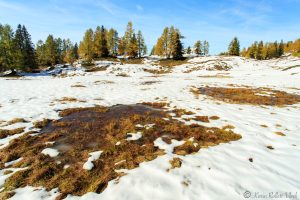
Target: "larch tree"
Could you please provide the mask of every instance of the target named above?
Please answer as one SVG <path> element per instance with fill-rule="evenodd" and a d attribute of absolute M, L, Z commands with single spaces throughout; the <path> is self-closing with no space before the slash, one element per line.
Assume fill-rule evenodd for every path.
<path fill-rule="evenodd" d="M 114 29 L 112 28 L 108 31 L 107 36 L 107 44 L 110 57 L 111 56 L 116 56 L 117 54 L 118 46 L 118 42 L 119 38 L 118 37 L 118 32 Z"/>
<path fill-rule="evenodd" d="M 203 43 L 203 53 L 204 55 L 208 55 L 209 54 L 209 50 L 210 46 L 208 41 L 205 40 Z"/>
<path fill-rule="evenodd" d="M 107 38 L 107 32 L 104 26 L 99 27 L 99 25 L 96 29 L 94 36 L 94 57 L 96 58 L 107 57 L 109 53 L 108 49 Z"/>
<path fill-rule="evenodd" d="M 128 48 L 127 54 L 129 58 L 134 58 L 138 56 L 138 44 L 137 39 L 135 33 L 133 33 L 132 37 L 129 43 Z"/>
<path fill-rule="evenodd" d="M 89 63 L 92 61 L 94 53 L 94 47 L 93 34 L 94 36 L 93 31 L 92 29 L 88 29 L 85 33 L 83 40 L 80 43 L 79 48 L 78 52 L 79 51 L 80 58 L 84 59 L 85 60 Z"/>

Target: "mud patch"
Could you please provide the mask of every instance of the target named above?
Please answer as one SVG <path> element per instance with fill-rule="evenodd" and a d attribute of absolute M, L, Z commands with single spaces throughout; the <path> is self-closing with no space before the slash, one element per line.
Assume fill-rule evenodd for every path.
<path fill-rule="evenodd" d="M 88 192 L 93 192 L 100 193 L 106 188 L 109 181 L 119 178 L 125 174 L 117 172 L 120 169 L 132 169 L 138 167 L 140 163 L 153 160 L 158 157 L 165 154 L 164 150 L 160 149 L 154 145 L 154 141 L 163 137 L 166 141 L 176 140 L 185 142 L 184 144 L 176 148 L 173 153 L 180 155 L 185 155 L 196 152 L 203 147 L 211 146 L 240 139 L 241 135 L 235 134 L 232 130 L 228 130 L 217 128 L 210 128 L 196 124 L 189 125 L 171 118 L 170 113 L 160 108 L 164 106 L 161 105 L 155 108 L 147 105 L 136 104 L 138 105 L 119 105 L 111 107 L 100 107 L 69 109 L 65 110 L 60 113 L 61 119 L 49 123 L 41 130 L 40 134 L 31 135 L 28 133 L 13 141 L 0 152 L 0 166 L 4 167 L 4 163 L 12 161 L 22 157 L 23 159 L 19 162 L 14 164 L 12 167 L 27 167 L 25 170 L 19 171 L 6 180 L 3 192 L 13 191 L 14 189 L 27 186 L 42 186 L 48 189 L 58 188 L 62 194 L 61 198 L 66 197 L 67 194 L 82 195 Z M 92 160 L 93 167 L 90 171 L 83 168 L 84 163 L 88 160 L 92 152 L 98 151 L 102 152 L 99 158 Z M 51 157 L 40 153 L 47 148 L 54 149 L 60 153 L 55 157 Z M 128 140 L 128 133 L 134 134 L 138 133 L 142 135 L 135 140 Z M 178 159 L 171 163 L 173 167 L 179 167 L 181 164 Z M 169 120 L 164 120 L 164 118 L 169 118 Z M 189 138 L 193 138 L 192 142 Z"/>

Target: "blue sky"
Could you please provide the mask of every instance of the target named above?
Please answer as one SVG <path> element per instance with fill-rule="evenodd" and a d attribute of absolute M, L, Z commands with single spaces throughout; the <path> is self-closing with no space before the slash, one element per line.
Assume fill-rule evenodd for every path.
<path fill-rule="evenodd" d="M 228 43 L 235 35 L 239 38 L 242 46 L 247 46 L 255 40 L 273 41 L 274 40 L 293 40 L 300 37 L 300 0 L 158 0 L 141 0 L 137 1 L 129 0 L 0 0 L 0 24 L 10 24 L 15 28 L 18 23 L 24 24 L 28 29 L 32 36 L 34 43 L 39 39 L 45 39 L 48 34 L 52 34 L 56 37 L 69 38 L 76 43 L 81 40 L 86 29 L 89 28 L 94 28 L 98 25 L 103 25 L 108 28 L 113 27 L 117 29 L 120 35 L 123 35 L 127 22 L 131 20 L 136 30 L 141 29 L 144 35 L 149 49 L 151 49 L 165 26 L 173 25 L 181 30 L 182 34 L 186 37 L 183 41 L 185 46 L 193 45 L 196 40 L 209 40 L 211 48 L 211 53 L 214 54 L 227 50 Z"/>

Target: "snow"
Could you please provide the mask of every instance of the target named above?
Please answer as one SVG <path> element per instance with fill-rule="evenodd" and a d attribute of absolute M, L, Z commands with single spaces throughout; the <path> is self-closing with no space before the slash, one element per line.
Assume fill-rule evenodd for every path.
<path fill-rule="evenodd" d="M 95 165 L 91 162 L 98 160 L 96 159 L 99 159 L 100 156 L 103 151 L 98 151 L 90 153 L 89 152 L 90 157 L 88 158 L 87 162 L 84 163 L 83 168 L 83 169 L 88 170 L 92 170 L 94 166 Z"/>
<path fill-rule="evenodd" d="M 51 148 L 47 148 L 45 149 L 41 152 L 41 153 L 45 155 L 49 155 L 51 157 L 55 157 L 59 155 L 59 151 L 55 149 Z"/>
<path fill-rule="evenodd" d="M 21 157 L 17 159 L 6 163 L 5 162 L 4 167 L 7 167 L 15 164 L 21 161 L 22 160 L 24 159 Z"/>
<path fill-rule="evenodd" d="M 228 199 L 244 199 L 243 195 L 246 190 L 253 192 L 300 192 L 300 148 L 300 113 L 299 104 L 283 107 L 260 106 L 229 104 L 216 101 L 201 95 L 197 98 L 190 92 L 190 87 L 210 86 L 233 87 L 227 84 L 239 86 L 266 87 L 300 95 L 300 67 L 287 68 L 300 65 L 300 58 L 288 57 L 263 61 L 259 61 L 237 57 L 224 57 L 213 56 L 193 58 L 186 64 L 172 68 L 172 73 L 154 76 L 143 69 L 159 69 L 151 64 L 153 60 L 148 59 L 141 65 L 122 65 L 115 63 L 109 66 L 106 71 L 86 73 L 78 66 L 75 70 L 63 71 L 70 76 L 63 77 L 46 75 L 29 75 L 18 79 L 0 78 L 0 121 L 7 121 L 17 118 L 25 118 L 31 122 L 41 120 L 45 118 L 58 119 L 58 110 L 68 108 L 96 106 L 94 105 L 110 106 L 118 104 L 134 104 L 144 102 L 165 101 L 170 102 L 170 108 L 176 107 L 192 111 L 197 115 L 220 116 L 220 120 L 212 120 L 204 126 L 217 127 L 222 127 L 229 124 L 235 127 L 234 132 L 241 134 L 243 139 L 209 148 L 203 148 L 197 153 L 182 157 L 182 167 L 167 171 L 170 167 L 169 161 L 174 157 L 173 148 L 185 142 L 173 140 L 171 145 L 167 144 L 159 137 L 154 144 L 167 153 L 152 161 L 141 163 L 138 168 L 126 171 L 127 175 L 120 178 L 118 182 L 112 180 L 102 194 L 88 193 L 81 197 L 69 195 L 66 199 L 126 199 L 130 200 L 139 199 L 157 199 L 166 200 L 171 199 L 194 200 L 203 199 L 207 200 Z M 55 199 L 57 193 L 47 191 L 41 188 L 28 187 L 16 189 L 16 194 L 12 199 Z M 87 102 L 72 102 L 65 104 L 54 100 L 63 97 L 73 97 Z M 231 67 L 229 71 L 221 71 L 211 70 L 214 65 L 222 62 Z M 100 158 L 99 152 L 90 156 L 86 165 L 86 169 L 92 169 L 94 160 Z M 0 148 L 8 144 L 10 140 L 22 136 L 18 135 L 0 139 Z M 25 131 L 33 130 L 33 123 L 24 123 Z M 0 184 L 9 176 L 0 171 Z M 146 85 L 140 84 L 146 81 L 161 81 L 157 84 Z M 73 84 L 83 84 L 86 88 L 73 88 Z M 277 131 L 284 132 L 285 137 L 275 135 Z M 129 77 L 115 76 L 120 73 L 126 73 Z M 227 76 L 231 78 L 217 78 L 218 75 Z M 274 151 L 265 147 L 272 144 Z M 143 134 L 133 133 L 135 137 Z M 253 158 L 253 162 L 249 162 L 249 158 Z M 101 80 L 101 84 L 94 83 Z M 281 127 L 275 126 L 280 123 Z"/>
<path fill-rule="evenodd" d="M 127 133 L 127 135 L 130 136 L 126 139 L 129 141 L 139 140 L 142 136 L 142 133 L 140 132 L 136 132 L 138 133 Z"/>

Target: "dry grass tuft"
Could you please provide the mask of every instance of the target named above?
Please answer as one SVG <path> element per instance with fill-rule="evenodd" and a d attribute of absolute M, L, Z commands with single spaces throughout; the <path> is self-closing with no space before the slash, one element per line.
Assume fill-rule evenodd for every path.
<path fill-rule="evenodd" d="M 180 168 L 182 164 L 182 160 L 179 158 L 174 158 L 168 162 L 171 164 L 171 169 Z"/>
<path fill-rule="evenodd" d="M 181 65 L 186 64 L 188 63 L 188 59 L 177 60 L 169 59 L 162 59 L 164 60 L 159 60 L 158 63 L 158 65 L 165 67 L 172 67 Z"/>
<path fill-rule="evenodd" d="M 150 106 L 151 107 L 160 109 L 168 107 L 170 104 L 166 102 L 144 102 L 140 103 L 143 105 Z"/>
<path fill-rule="evenodd" d="M 181 117 L 183 115 L 191 115 L 196 114 L 194 112 L 185 110 L 186 109 L 175 109 L 171 111 L 176 114 L 177 117 Z"/>
<path fill-rule="evenodd" d="M 206 127 L 195 124 L 189 125 L 174 119 L 167 121 L 162 119 L 170 117 L 168 112 L 159 108 L 163 107 L 167 104 L 158 104 L 158 106 L 154 103 L 158 108 L 142 105 L 119 105 L 111 107 L 100 107 L 69 109 L 65 110 L 60 113 L 61 119 L 47 123 L 43 123 L 42 134 L 31 135 L 28 132 L 21 137 L 14 140 L 0 152 L 0 166 L 7 162 L 23 157 L 24 159 L 14 165 L 14 167 L 27 167 L 26 169 L 15 173 L 7 179 L 4 185 L 4 191 L 11 191 L 17 188 L 29 185 L 37 187 L 42 186 L 49 190 L 58 187 L 61 193 L 61 198 L 65 197 L 69 194 L 76 195 L 82 195 L 88 192 L 92 192 L 101 193 L 107 186 L 108 182 L 124 175 L 116 172 L 115 170 L 122 169 L 133 169 L 139 166 L 140 163 L 150 161 L 166 153 L 154 145 L 154 141 L 160 138 L 165 138 L 164 141 L 173 140 L 186 141 L 184 144 L 174 149 L 174 153 L 181 155 L 185 155 L 197 152 L 201 148 L 215 145 L 240 139 L 240 135 L 236 134 L 230 130 L 226 130 Z M 83 169 L 83 164 L 87 161 L 90 152 L 103 151 L 99 159 L 93 162 L 94 168 L 89 171 Z M 59 155 L 53 158 L 43 154 L 41 154 L 42 150 L 50 146 L 59 151 Z M 139 140 L 128 141 L 127 138 L 128 133 L 134 133 L 138 131 L 142 132 L 142 136 Z M 174 167 L 180 167 L 182 161 L 174 158 L 171 164 Z M 146 128 L 146 124 L 156 124 L 151 128 Z M 136 124 L 141 124 L 145 128 L 137 127 Z M 115 144 L 121 140 L 120 146 Z M 65 164 L 70 166 L 64 169 Z M 193 137 L 193 141 L 188 140 Z M 53 144 L 48 144 L 51 142 L 56 142 Z"/>
<path fill-rule="evenodd" d="M 44 119 L 40 121 L 33 122 L 34 128 L 38 128 L 41 129 L 46 127 L 52 120 L 48 119 Z"/>
<path fill-rule="evenodd" d="M 87 101 L 81 100 L 76 99 L 78 98 L 68 97 L 64 97 L 62 98 L 55 101 L 57 101 L 62 103 L 63 104 L 74 102 L 79 102 L 83 103 Z"/>
<path fill-rule="evenodd" d="M 14 119 L 13 119 L 9 121 L 8 121 L 6 125 L 10 125 L 18 123 L 25 123 L 29 122 L 22 118 L 16 118 Z"/>
<path fill-rule="evenodd" d="M 70 86 L 72 87 L 79 88 L 85 88 L 86 86 L 78 84 L 74 85 Z"/>
<path fill-rule="evenodd" d="M 274 150 L 274 147 L 270 145 L 268 145 L 267 148 L 271 150 Z"/>
<path fill-rule="evenodd" d="M 263 124 L 259 126 L 266 128 L 268 127 L 268 126 L 264 124 Z"/>
<path fill-rule="evenodd" d="M 129 59 L 120 59 L 122 65 L 123 64 L 143 64 L 144 63 L 144 59 L 142 58 L 133 58 Z"/>
<path fill-rule="evenodd" d="M 217 116 L 212 116 L 208 118 L 211 120 L 219 120 L 221 118 Z"/>
<path fill-rule="evenodd" d="M 197 121 L 206 122 L 204 123 L 209 123 L 210 122 L 208 116 L 195 116 L 194 120 Z"/>
<path fill-rule="evenodd" d="M 280 132 L 275 132 L 276 135 L 282 136 L 286 136 L 284 133 Z"/>
<path fill-rule="evenodd" d="M 300 96 L 298 95 L 287 93 L 283 91 L 273 90 L 266 88 L 233 88 L 211 87 L 202 87 L 197 89 L 194 88 L 190 90 L 196 95 L 206 95 L 218 100 L 223 101 L 228 103 L 243 104 L 261 105 L 276 106 L 292 105 L 300 102 Z"/>
<path fill-rule="evenodd" d="M 17 134 L 19 134 L 25 131 L 23 130 L 26 128 L 16 128 L 18 129 L 8 130 L 4 129 L 0 129 L 0 139 L 7 138 L 5 137 L 11 136 Z"/>

